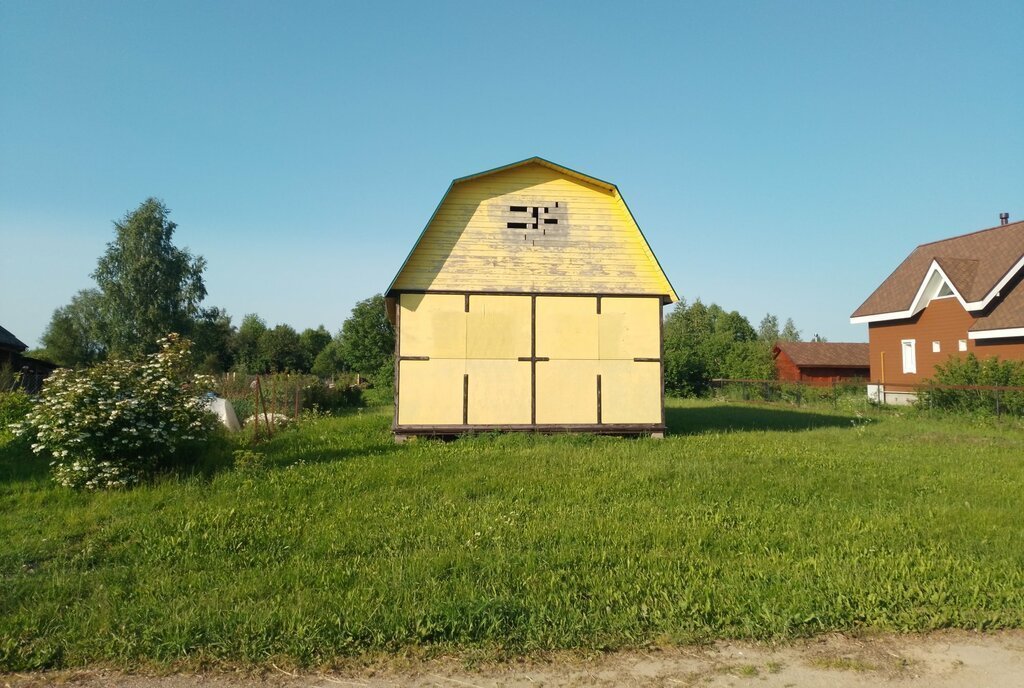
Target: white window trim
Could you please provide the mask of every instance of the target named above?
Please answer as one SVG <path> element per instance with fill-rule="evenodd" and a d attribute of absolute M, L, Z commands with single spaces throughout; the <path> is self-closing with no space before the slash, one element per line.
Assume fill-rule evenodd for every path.
<path fill-rule="evenodd" d="M 905 339 L 901 341 L 901 349 L 902 371 L 905 374 L 917 374 L 916 361 L 916 339 Z M 910 354 L 909 361 L 907 354 L 908 350 Z"/>
<path fill-rule="evenodd" d="M 940 341 L 932 341 L 932 352 L 935 353 L 941 353 L 941 345 Z"/>
<path fill-rule="evenodd" d="M 968 339 L 959 339 L 958 342 L 958 351 L 962 352 L 966 352 L 968 347 Z"/>

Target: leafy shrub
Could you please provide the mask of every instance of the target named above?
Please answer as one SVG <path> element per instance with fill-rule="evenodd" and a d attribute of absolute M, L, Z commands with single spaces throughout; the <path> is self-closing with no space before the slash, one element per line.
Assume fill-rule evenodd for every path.
<path fill-rule="evenodd" d="M 735 311 L 727 312 L 716 304 L 705 306 L 699 299 L 691 305 L 681 300 L 664 321 L 664 344 L 665 388 L 668 394 L 682 396 L 702 395 L 709 392 L 713 378 L 745 379 L 766 379 L 775 377 L 774 361 L 770 350 L 776 339 L 761 339 L 747 319 Z"/>
<path fill-rule="evenodd" d="M 936 365 L 934 378 L 928 381 L 941 385 L 966 386 L 1024 386 L 1024 361 L 1001 361 L 996 356 L 980 360 L 972 352 L 963 358 L 953 356 L 944 364 Z M 998 402 L 1001 411 L 1016 414 L 1024 413 L 1024 393 L 1018 391 L 998 390 L 970 390 L 931 388 L 925 387 L 919 395 L 919 405 L 926 407 L 961 412 L 995 413 Z"/>
<path fill-rule="evenodd" d="M 20 374 L 13 367 L 9 361 L 5 361 L 0 364 L 0 392 L 14 391 L 20 388 Z"/>
<path fill-rule="evenodd" d="M 368 377 L 374 376 L 387 361 L 392 358 L 395 347 L 395 331 L 387 316 L 384 297 L 379 293 L 367 299 L 359 302 L 353 307 L 350 317 L 346 319 L 338 336 L 339 353 L 341 358 L 351 369 L 359 372 Z"/>
<path fill-rule="evenodd" d="M 23 391 L 19 389 L 10 391 L 0 392 L 0 431 L 6 430 L 9 425 L 22 421 L 32 408 L 31 398 Z"/>
<path fill-rule="evenodd" d="M 394 356 L 385 359 L 381 366 L 370 378 L 371 386 L 363 391 L 363 398 L 368 406 L 388 405 L 394 402 Z"/>
<path fill-rule="evenodd" d="M 158 341 L 161 350 L 140 360 L 113 359 L 83 370 L 59 369 L 46 381 L 39 401 L 17 428 L 18 433 L 33 438 L 32 449 L 36 454 L 50 454 L 54 480 L 62 486 L 92 489 L 133 485 L 166 463 L 183 442 L 207 437 L 216 424 L 201 395 L 213 385 L 210 378 L 188 373 L 190 341 L 173 334 Z"/>
<path fill-rule="evenodd" d="M 304 397 L 305 407 L 318 407 L 321 411 L 334 412 L 343 409 L 359 407 L 363 404 L 363 390 L 357 386 L 350 386 L 339 383 L 329 387 L 320 380 L 306 388 Z"/>
<path fill-rule="evenodd" d="M 254 406 L 253 399 L 251 398 L 241 398 L 230 400 L 237 417 L 241 420 L 252 416 L 254 412 L 253 408 Z"/>

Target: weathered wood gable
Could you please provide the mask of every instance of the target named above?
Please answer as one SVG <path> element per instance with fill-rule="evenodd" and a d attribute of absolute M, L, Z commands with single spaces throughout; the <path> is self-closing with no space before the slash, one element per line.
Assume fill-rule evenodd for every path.
<path fill-rule="evenodd" d="M 404 291 L 437 291 L 521 293 L 646 294 L 660 296 L 665 304 L 679 300 L 623 199 L 615 186 L 536 157 L 495 170 L 454 180 L 389 289 L 388 296 Z"/>

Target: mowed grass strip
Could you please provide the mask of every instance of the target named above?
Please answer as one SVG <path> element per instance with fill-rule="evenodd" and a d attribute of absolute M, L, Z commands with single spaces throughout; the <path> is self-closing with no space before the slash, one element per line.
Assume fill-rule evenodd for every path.
<path fill-rule="evenodd" d="M 861 628 L 895 631 L 955 627 L 985 629 L 1024 626 L 1024 543 L 1021 538 L 1024 435 L 1018 423 L 929 417 L 913 412 L 879 414 L 871 420 L 840 412 L 673 401 L 667 415 L 673 434 L 664 441 L 577 436 L 486 435 L 447 442 L 391 443 L 387 410 L 322 420 L 279 434 L 263 448 L 271 464 L 265 471 L 218 469 L 215 456 L 205 473 L 166 478 L 136 489 L 96 494 L 70 492 L 49 484 L 45 465 L 16 443 L 0 439 L 0 668 L 8 670 L 105 664 L 127 667 L 218 662 L 320 665 L 341 657 L 411 648 L 502 655 L 563 648 L 597 649 L 727 638 L 779 638 Z"/>

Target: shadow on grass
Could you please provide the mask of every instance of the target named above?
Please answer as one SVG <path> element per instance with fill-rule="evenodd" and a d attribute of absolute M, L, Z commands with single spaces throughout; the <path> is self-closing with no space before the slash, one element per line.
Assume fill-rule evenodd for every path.
<path fill-rule="evenodd" d="M 209 443 L 190 443 L 182 447 L 180 451 L 156 471 L 157 477 L 169 474 L 179 476 L 200 475 L 207 479 L 222 471 L 232 468 L 233 459 L 231 452 L 234 447 L 228 440 L 217 435 L 211 439 Z M 49 482 L 51 457 L 37 455 L 32 452 L 27 441 L 19 439 L 5 442 L 0 441 L 0 485 L 6 485 L 43 480 Z"/>
<path fill-rule="evenodd" d="M 282 469 L 297 464 L 322 464 L 344 461 L 368 455 L 382 456 L 401 450 L 400 446 L 395 444 L 390 434 L 377 437 L 369 433 L 347 446 L 334 446 L 329 442 L 318 441 L 316 436 L 324 432 L 328 435 L 346 432 L 341 428 L 315 431 L 305 427 L 291 427 L 275 430 L 270 437 L 253 443 L 251 433 L 245 431 L 236 435 L 220 432 L 216 433 L 206 445 L 197 445 L 193 457 L 184 452 L 181 462 L 169 467 L 171 472 L 178 475 L 196 475 L 209 480 L 220 473 L 235 470 L 235 451 L 250 451 L 262 456 L 265 467 L 272 470 Z"/>
<path fill-rule="evenodd" d="M 29 447 L 29 441 L 22 439 L 12 439 L 0 438 L 0 484 L 4 484 L 36 480 L 47 477 L 49 471 L 48 460 L 34 454 Z"/>
<path fill-rule="evenodd" d="M 199 476 L 208 481 L 219 473 L 233 468 L 234 459 L 233 451 L 239 447 L 230 434 L 220 428 L 215 431 L 205 442 L 199 441 L 185 443 L 157 472 L 180 477 Z"/>
<path fill-rule="evenodd" d="M 362 438 L 348 446 L 339 447 L 316 441 L 315 436 L 323 432 L 328 434 L 346 431 L 338 427 L 320 431 L 292 427 L 276 431 L 270 439 L 253 443 L 249 434 L 233 435 L 219 429 L 208 440 L 185 443 L 170 457 L 162 462 L 153 475 L 154 479 L 197 477 L 207 482 L 219 474 L 235 469 L 235 450 L 251 450 L 265 456 L 267 467 L 273 469 L 283 468 L 298 463 L 313 464 L 337 462 L 369 455 L 384 456 L 401 450 L 401 446 L 395 444 L 390 434 L 365 432 Z M 33 455 L 27 440 L 0 437 L 0 485 L 49 480 L 51 458 Z"/>
<path fill-rule="evenodd" d="M 702 407 L 666 408 L 666 425 L 671 434 L 686 435 L 716 432 L 771 431 L 800 431 L 831 427 L 852 427 L 854 418 L 847 416 L 831 415 L 786 409 L 723 405 Z"/>

